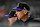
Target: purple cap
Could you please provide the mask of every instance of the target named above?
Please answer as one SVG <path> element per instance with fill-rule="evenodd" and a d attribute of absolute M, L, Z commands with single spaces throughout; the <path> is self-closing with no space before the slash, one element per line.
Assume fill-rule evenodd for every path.
<path fill-rule="evenodd" d="M 13 8 L 13 9 L 19 11 L 24 9 L 19 8 L 15 7 L 17 8 Z"/>
<path fill-rule="evenodd" d="M 8 15 L 4 15 L 7 17 L 12 17 L 14 16 Z"/>
<path fill-rule="evenodd" d="M 13 8 L 13 9 L 19 11 L 24 9 L 19 8 L 15 7 L 17 8 Z M 7 17 L 15 17 L 13 16 L 12 16 L 8 14 L 9 15 L 4 15 Z"/>

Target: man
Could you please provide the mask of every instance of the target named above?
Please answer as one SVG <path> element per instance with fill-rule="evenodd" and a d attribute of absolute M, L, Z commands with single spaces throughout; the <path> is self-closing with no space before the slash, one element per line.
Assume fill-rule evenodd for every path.
<path fill-rule="evenodd" d="M 10 16 L 8 19 L 10 24 L 12 24 L 17 21 L 19 21 L 26 22 L 29 18 L 28 11 L 30 11 L 30 9 L 28 5 L 23 3 L 19 3 L 19 6 L 15 8 L 13 8 L 13 12 L 14 11 L 16 12 L 14 13 L 15 15 L 12 14 L 12 15 L 10 14 L 13 13 L 12 10 L 8 16 L 11 15 L 11 18 Z M 15 16 L 16 15 L 16 17 L 12 17 L 13 16 Z"/>

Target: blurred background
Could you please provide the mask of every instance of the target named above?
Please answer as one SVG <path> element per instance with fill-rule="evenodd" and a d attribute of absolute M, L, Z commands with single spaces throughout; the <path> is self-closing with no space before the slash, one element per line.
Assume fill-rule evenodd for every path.
<path fill-rule="evenodd" d="M 0 27 L 3 27 L 6 23 L 8 27 L 8 20 L 7 19 L 8 19 L 8 17 L 6 17 L 4 15 L 8 14 L 12 10 L 12 8 L 16 7 L 19 2 L 26 2 L 28 6 L 29 6 L 31 11 L 30 12 L 31 14 L 30 15 L 31 15 L 31 17 L 33 17 L 34 18 L 34 20 L 36 20 L 40 22 L 40 0 L 0 0 Z M 38 24 L 38 27 L 40 26 L 40 23 L 37 23 L 36 25 Z M 34 26 L 29 26 L 29 27 L 34 27 Z M 29 25 L 32 24 L 31 22 Z M 2 26 L 2 25 L 4 25 Z M 34 24 L 35 24 L 35 23 Z M 6 27 L 6 26 L 5 26 Z M 37 26 L 36 27 L 37 27 Z"/>

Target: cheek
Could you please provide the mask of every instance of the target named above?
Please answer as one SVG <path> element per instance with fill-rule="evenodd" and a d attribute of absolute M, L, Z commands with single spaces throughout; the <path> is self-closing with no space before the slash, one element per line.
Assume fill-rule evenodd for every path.
<path fill-rule="evenodd" d="M 25 15 L 24 14 L 23 11 L 20 15 L 21 17 Z"/>
<path fill-rule="evenodd" d="M 21 18 L 24 14 L 25 13 L 22 12 L 18 13 L 18 17 Z"/>

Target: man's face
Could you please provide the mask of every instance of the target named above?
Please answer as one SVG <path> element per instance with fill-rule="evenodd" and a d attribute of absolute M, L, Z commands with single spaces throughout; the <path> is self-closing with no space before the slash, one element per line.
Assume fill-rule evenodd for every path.
<path fill-rule="evenodd" d="M 23 10 L 21 11 L 16 11 L 16 12 L 18 19 L 22 18 L 24 15 L 24 11 Z"/>

